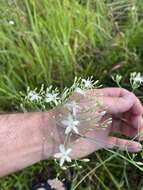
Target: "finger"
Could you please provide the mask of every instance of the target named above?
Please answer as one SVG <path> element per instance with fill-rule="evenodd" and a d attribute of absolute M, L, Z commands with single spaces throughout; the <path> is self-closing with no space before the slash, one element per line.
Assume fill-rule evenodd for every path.
<path fill-rule="evenodd" d="M 130 109 L 131 112 L 135 115 L 142 115 L 143 113 L 143 109 L 141 103 L 137 97 L 132 93 L 125 89 L 121 88 L 102 88 L 104 89 L 93 90 L 87 91 L 86 95 L 96 96 L 101 98 L 102 96 L 103 102 L 104 103 L 105 103 L 109 109 L 110 112 L 113 113 L 119 113 L 124 111 L 128 111 Z M 117 109 L 114 108 L 117 106 Z"/>
<path fill-rule="evenodd" d="M 110 104 L 107 106 L 111 106 L 111 109 L 113 109 L 113 113 L 115 113 L 114 109 L 116 105 L 117 107 L 117 112 L 124 112 L 129 111 L 129 113 L 135 115 L 133 116 L 138 116 L 143 114 L 143 109 L 141 103 L 137 97 L 132 93 L 124 89 L 115 89 L 116 93 L 114 91 L 114 94 L 111 90 L 111 93 L 108 88 L 108 93 L 106 93 L 110 96 L 108 97 L 112 97 L 111 102 L 106 102 Z M 111 95 L 117 95 L 116 97 Z M 113 98 L 113 102 L 112 100 Z"/>
<path fill-rule="evenodd" d="M 69 144 L 69 146 L 72 150 L 71 157 L 74 158 L 80 158 L 90 154 L 97 150 L 105 147 L 107 141 L 105 140 L 107 136 L 108 131 L 106 131 L 105 130 L 104 135 L 102 135 L 103 131 L 99 131 L 98 133 L 93 131 L 91 132 L 87 132 L 86 137 L 87 138 L 83 138 L 81 137 L 76 140 L 72 143 Z"/>
<path fill-rule="evenodd" d="M 128 96 L 120 97 L 99 97 L 98 100 L 100 102 L 102 102 L 106 109 L 109 114 L 117 114 L 125 112 L 129 110 L 130 110 L 133 105 L 134 101 L 133 100 L 133 96 L 129 94 Z"/>
<path fill-rule="evenodd" d="M 137 135 L 138 131 L 138 130 L 134 128 L 130 128 L 132 127 L 126 124 L 122 121 L 120 120 L 118 120 L 114 122 L 113 120 L 113 122 L 112 129 L 111 127 L 111 132 L 117 132 L 126 136 L 131 137 L 135 137 Z"/>
<path fill-rule="evenodd" d="M 124 135 L 128 137 L 132 137 L 134 140 L 143 141 L 143 121 L 141 127 L 139 129 L 133 128 L 129 125 L 128 125 L 122 121 L 119 120 L 114 123 L 116 124 L 113 124 L 111 128 L 111 132 L 116 132 Z"/>
<path fill-rule="evenodd" d="M 142 121 L 142 117 L 138 116 L 138 118 L 136 115 L 136 118 L 132 118 L 126 119 L 122 118 L 116 119 L 114 118 L 112 121 L 112 126 L 111 131 L 116 132 L 120 132 L 120 133 L 130 137 L 133 137 L 138 136 L 139 132 L 143 126 Z"/>
<path fill-rule="evenodd" d="M 143 118 L 141 121 L 141 126 L 138 131 L 138 139 L 137 137 L 138 141 L 143 141 Z"/>
<path fill-rule="evenodd" d="M 127 112 L 122 115 L 122 117 L 120 117 L 120 119 L 125 121 L 125 123 L 134 128 L 139 129 L 141 126 L 142 115 L 135 115 L 130 111 Z"/>
<path fill-rule="evenodd" d="M 127 95 L 125 94 L 129 94 L 132 93 L 127 90 L 122 88 L 109 87 L 111 88 L 107 88 L 97 89 L 89 90 L 85 93 L 88 95 L 94 95 L 92 96 L 101 95 L 111 97 L 119 97 Z"/>
<path fill-rule="evenodd" d="M 139 99 L 134 95 L 134 103 L 130 111 L 132 114 L 136 116 L 141 115 L 143 114 L 143 108 L 141 103 Z"/>
<path fill-rule="evenodd" d="M 141 144 L 135 141 L 128 140 L 115 137 L 108 137 L 107 144 L 107 146 L 105 147 L 110 148 L 119 148 L 121 150 L 126 150 L 130 152 L 136 152 L 141 151 L 142 147 Z"/>
<path fill-rule="evenodd" d="M 138 116 L 131 116 L 129 120 L 129 122 L 130 126 L 134 127 L 136 129 L 140 129 L 142 125 L 142 116 L 140 115 Z"/>
<path fill-rule="evenodd" d="M 141 129 L 138 133 L 137 141 L 138 140 L 139 141 L 143 141 L 143 128 L 141 128 Z"/>

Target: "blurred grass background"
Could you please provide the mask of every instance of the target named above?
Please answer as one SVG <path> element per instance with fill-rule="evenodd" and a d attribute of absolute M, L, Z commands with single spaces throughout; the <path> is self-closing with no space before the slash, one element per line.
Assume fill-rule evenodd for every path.
<path fill-rule="evenodd" d="M 143 72 L 143 0 L 36 0 L 0 0 L 0 111 L 18 111 L 17 94 L 21 91 L 26 90 L 27 86 L 33 88 L 42 86 L 41 84 L 58 86 L 61 89 L 71 85 L 75 76 L 81 76 L 84 78 L 93 75 L 95 79 L 99 79 L 105 86 L 115 86 L 111 79 L 111 75 L 116 73 L 124 75 L 123 84 L 124 88 L 128 88 L 128 77 L 131 71 Z M 112 190 L 118 189 L 141 190 L 143 186 L 142 171 L 125 160 L 104 151 L 100 151 L 91 156 L 91 162 L 78 171 L 71 171 L 74 175 L 73 186 L 76 186 L 81 179 L 83 181 L 75 188 L 81 190 L 109 189 Z M 55 169 L 52 161 L 47 161 L 35 165 L 18 173 L 5 177 L 0 180 L 0 190 L 26 190 L 30 189 L 32 183 L 36 180 L 48 179 L 50 169 L 54 174 Z M 140 153 L 137 157 L 142 160 Z M 139 95 L 143 94 L 141 89 Z M 111 161 L 107 162 L 110 157 Z M 68 173 L 67 176 L 72 175 Z"/>

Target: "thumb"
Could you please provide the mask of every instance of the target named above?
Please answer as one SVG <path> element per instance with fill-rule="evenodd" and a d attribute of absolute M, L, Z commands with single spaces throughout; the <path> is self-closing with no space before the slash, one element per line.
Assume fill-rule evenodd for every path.
<path fill-rule="evenodd" d="M 118 97 L 103 97 L 102 101 L 105 106 L 107 110 L 110 114 L 116 114 L 120 113 L 125 112 L 131 109 L 134 104 L 134 99 L 135 99 L 133 95 L 131 94 L 127 94 L 129 95 Z"/>

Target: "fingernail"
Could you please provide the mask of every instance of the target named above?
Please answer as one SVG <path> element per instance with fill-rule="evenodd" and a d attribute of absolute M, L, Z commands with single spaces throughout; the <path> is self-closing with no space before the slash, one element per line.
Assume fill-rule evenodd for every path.
<path fill-rule="evenodd" d="M 142 145 L 140 144 L 136 147 L 128 146 L 127 149 L 129 152 L 137 152 L 142 150 Z"/>

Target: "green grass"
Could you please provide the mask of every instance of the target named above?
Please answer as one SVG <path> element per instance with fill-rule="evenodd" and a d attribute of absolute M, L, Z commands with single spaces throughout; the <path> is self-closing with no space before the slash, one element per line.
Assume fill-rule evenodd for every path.
<path fill-rule="evenodd" d="M 61 89 L 71 85 L 75 76 L 80 76 L 85 77 L 93 75 L 95 79 L 99 79 L 106 86 L 115 86 L 111 79 L 111 74 L 119 73 L 124 76 L 123 87 L 129 88 L 128 78 L 130 71 L 139 71 L 143 73 L 143 0 L 44 0 L 1 0 L 0 13 L 0 111 L 19 111 L 19 104 L 17 100 L 17 94 L 21 91 L 25 91 L 28 85 L 33 88 L 42 86 L 41 84 L 58 86 Z M 139 190 L 143 189 L 142 169 L 131 163 L 126 159 L 129 155 L 122 153 L 122 158 L 115 154 L 103 150 L 91 155 L 91 162 L 83 167 L 83 169 L 68 171 L 67 176 L 73 175 L 73 189 L 88 190 L 103 189 L 107 190 L 112 189 Z M 0 179 L 0 190 L 13 190 L 14 188 L 20 190 L 30 189 L 31 184 L 40 176 L 45 180 L 49 175 L 49 166 L 54 176 L 55 166 L 51 161 L 39 163 L 22 171 L 4 178 Z M 136 160 L 142 161 L 143 157 L 138 153 Z M 142 97 L 142 88 L 137 93 Z M 14 26 L 8 22 L 14 20 Z"/>

